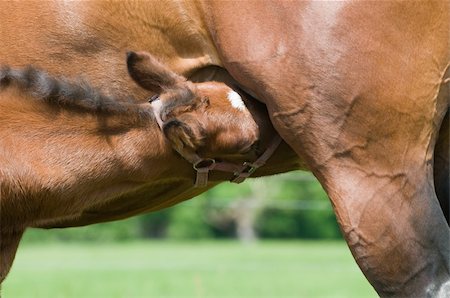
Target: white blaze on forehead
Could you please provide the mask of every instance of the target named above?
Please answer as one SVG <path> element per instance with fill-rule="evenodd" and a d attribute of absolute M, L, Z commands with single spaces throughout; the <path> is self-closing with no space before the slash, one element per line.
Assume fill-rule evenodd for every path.
<path fill-rule="evenodd" d="M 237 109 L 242 111 L 246 110 L 246 107 L 240 95 L 236 92 L 232 90 L 228 92 L 227 97 L 233 107 Z"/>

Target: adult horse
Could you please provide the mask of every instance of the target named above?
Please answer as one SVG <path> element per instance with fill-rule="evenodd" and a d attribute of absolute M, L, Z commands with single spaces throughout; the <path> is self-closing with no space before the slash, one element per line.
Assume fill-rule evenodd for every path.
<path fill-rule="evenodd" d="M 435 144 L 441 160 L 448 161 L 448 147 L 444 139 L 438 139 L 439 129 L 449 105 L 450 19 L 450 1 L 321 2 L 236 2 L 206 1 L 190 2 L 140 1 L 118 2 L 63 2 L 1 2 L 0 10 L 1 63 L 15 65 L 36 64 L 56 74 L 72 75 L 83 73 L 88 80 L 111 94 L 132 93 L 139 99 L 143 93 L 128 79 L 122 66 L 123 53 L 129 49 L 145 50 L 156 55 L 175 71 L 199 80 L 208 80 L 227 70 L 240 87 L 266 103 L 273 123 L 280 134 L 305 161 L 328 193 L 345 238 L 360 268 L 381 296 L 448 296 L 450 291 L 450 231 L 436 196 L 433 181 L 433 160 Z M 448 164 L 435 164 L 438 193 L 448 186 Z"/>

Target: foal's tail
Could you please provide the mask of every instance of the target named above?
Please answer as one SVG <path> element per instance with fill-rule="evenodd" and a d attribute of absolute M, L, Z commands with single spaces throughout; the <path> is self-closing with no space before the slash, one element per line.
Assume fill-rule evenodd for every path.
<path fill-rule="evenodd" d="M 8 66 L 2 66 L 0 69 L 0 91 L 10 86 L 14 86 L 19 89 L 32 95 L 36 99 L 46 100 L 47 99 L 61 95 L 65 79 L 57 79 L 49 75 L 44 71 L 28 65 L 25 69 L 13 69 Z"/>
<path fill-rule="evenodd" d="M 34 100 L 40 100 L 55 105 L 66 107 L 76 107 L 79 109 L 88 111 L 89 110 L 98 112 L 107 109 L 110 113 L 114 105 L 112 105 L 115 101 L 106 96 L 86 82 L 82 80 L 76 82 L 72 82 L 63 77 L 58 78 L 50 75 L 46 72 L 33 66 L 28 66 L 22 69 L 15 69 L 3 65 L 0 69 L 0 91 L 8 87 L 15 87 L 23 92 L 32 96 Z"/>
<path fill-rule="evenodd" d="M 57 77 L 50 75 L 46 72 L 33 66 L 28 66 L 22 69 L 14 69 L 8 66 L 0 66 L 0 92 L 6 88 L 11 87 L 17 88 L 23 92 L 32 96 L 33 99 L 42 101 L 56 107 L 67 108 L 81 112 L 88 112 L 100 114 L 115 115 L 134 115 L 141 119 L 148 119 L 149 115 L 148 111 L 142 109 L 133 98 L 117 98 L 105 95 L 98 89 L 94 87 L 84 80 L 79 79 L 74 81 L 63 77 Z"/>

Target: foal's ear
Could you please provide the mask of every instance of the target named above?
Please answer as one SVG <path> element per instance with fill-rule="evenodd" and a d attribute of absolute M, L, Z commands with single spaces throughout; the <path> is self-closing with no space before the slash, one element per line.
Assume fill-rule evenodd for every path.
<path fill-rule="evenodd" d="M 166 137 L 172 144 L 175 150 L 179 153 L 186 159 L 192 162 L 194 162 L 197 157 L 196 153 L 199 148 L 204 145 L 205 139 L 205 135 L 204 130 L 200 122 L 196 118 L 189 116 L 183 117 L 178 118 L 174 118 L 169 120 L 164 124 L 163 128 L 163 132 Z"/>
<path fill-rule="evenodd" d="M 165 65 L 157 60 L 154 56 L 146 52 L 127 52 L 127 66 L 129 74 L 135 82 L 143 88 L 159 94 L 165 89 L 170 89 L 180 85 L 186 81 L 186 79 L 172 71 Z"/>

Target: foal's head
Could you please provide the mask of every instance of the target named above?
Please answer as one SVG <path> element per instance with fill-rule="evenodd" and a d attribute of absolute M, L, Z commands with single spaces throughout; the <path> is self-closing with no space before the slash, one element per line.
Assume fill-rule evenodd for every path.
<path fill-rule="evenodd" d="M 151 102 L 157 119 L 162 130 L 173 146 L 183 157 L 194 163 L 200 157 L 204 158 L 208 157 L 238 160 L 255 158 L 259 136 L 259 127 L 246 107 L 240 95 L 223 83 L 215 82 L 194 83 L 175 73 L 148 53 L 140 52 L 136 53 L 130 52 L 127 59 L 129 73 L 136 83 L 148 90 L 156 93 Z"/>

